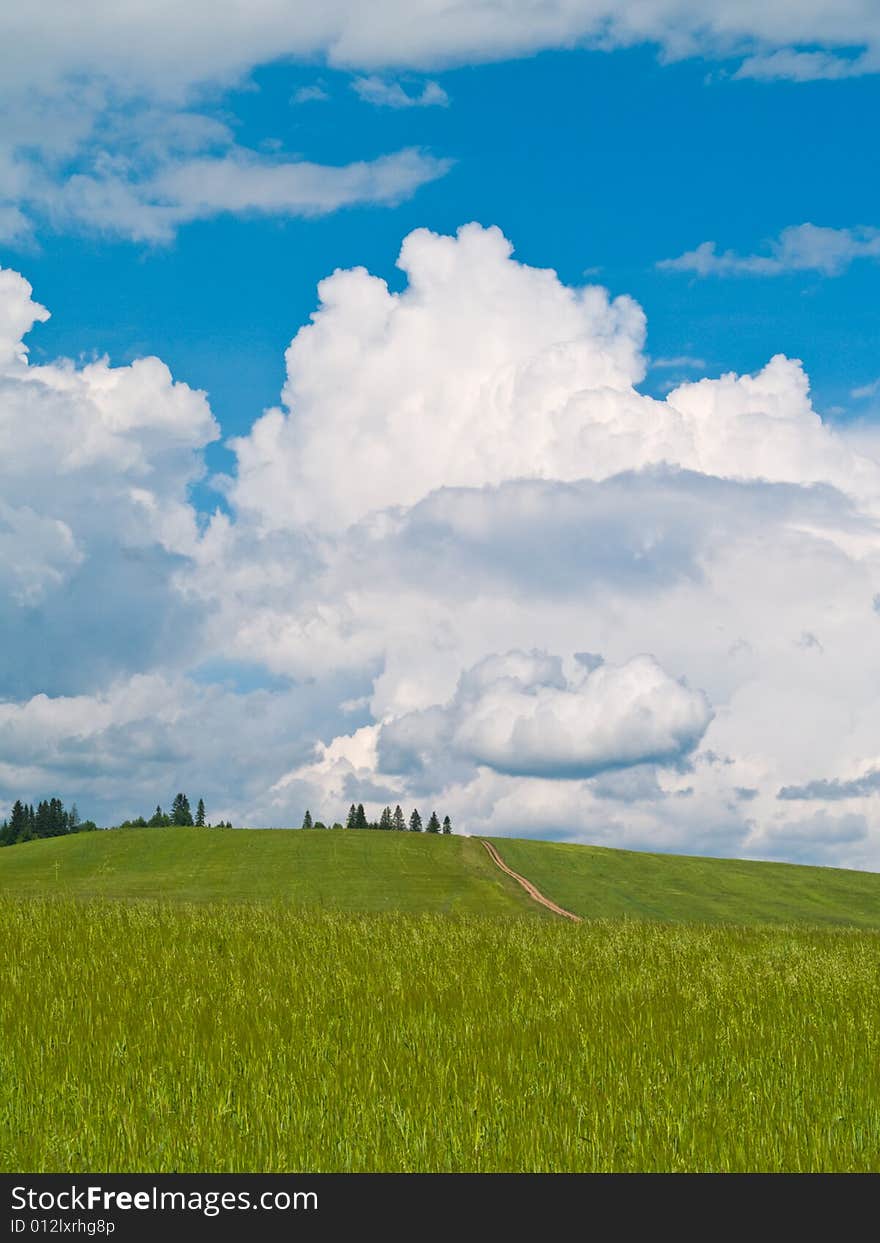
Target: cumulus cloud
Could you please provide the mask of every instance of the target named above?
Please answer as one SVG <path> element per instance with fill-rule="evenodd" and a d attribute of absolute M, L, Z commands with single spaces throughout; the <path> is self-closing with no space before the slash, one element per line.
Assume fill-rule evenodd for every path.
<path fill-rule="evenodd" d="M 805 223 L 786 228 L 769 245 L 767 254 L 740 255 L 730 250 L 718 253 L 715 241 L 703 242 L 694 250 L 673 259 L 662 260 L 656 266 L 667 271 L 692 272 L 699 276 L 777 276 L 792 272 L 816 272 L 826 276 L 838 276 L 858 259 L 880 257 L 880 229 L 869 227 L 845 228 L 836 229 Z"/>
<path fill-rule="evenodd" d="M 398 263 L 409 283 L 399 294 L 362 269 L 337 272 L 319 284 L 320 306 L 287 350 L 286 410 L 273 409 L 257 422 L 250 436 L 232 441 L 239 463 L 231 498 L 267 530 L 311 524 L 336 530 L 392 504 L 411 505 L 442 484 L 475 487 L 521 477 L 558 480 L 603 479 L 625 470 L 670 464 L 719 476 L 878 487 L 877 466 L 857 455 L 823 425 L 809 403 L 808 381 L 799 362 L 777 355 L 756 376 L 729 375 L 677 385 L 661 403 L 636 391 L 645 371 L 643 312 L 633 300 L 595 286 L 573 289 L 562 284 L 555 273 L 518 264 L 500 230 L 469 224 L 452 239 L 418 229 L 405 240 Z"/>
<path fill-rule="evenodd" d="M 0 659 L 0 686 L 7 695 L 84 687 L 99 671 L 136 670 L 162 649 L 164 660 L 175 645 L 173 629 L 180 625 L 182 608 L 169 578 L 197 543 L 197 523 L 186 492 L 203 471 L 199 451 L 219 433 L 203 393 L 174 382 L 166 366 L 154 357 L 114 369 L 104 359 L 79 368 L 64 360 L 38 366 L 29 365 L 22 335 L 49 315 L 31 296 L 31 287 L 16 273 L 0 268 L 0 578 L 5 588 L 0 603 L 0 618 L 5 638 Z M 197 626 L 180 629 L 182 644 Z"/>
<path fill-rule="evenodd" d="M 845 784 L 875 771 L 880 708 L 864 654 L 876 644 L 880 587 L 880 471 L 876 438 L 820 420 L 800 364 L 779 356 L 753 376 L 723 375 L 680 385 L 661 402 L 642 393 L 644 316 L 636 303 L 593 287 L 567 288 L 554 273 L 519 265 L 499 231 L 469 225 L 453 238 L 417 231 L 404 244 L 405 287 L 396 294 L 361 268 L 327 278 L 313 320 L 293 337 L 283 403 L 234 444 L 239 465 L 225 484 L 229 512 L 197 516 L 187 490 L 203 473 L 202 449 L 219 433 L 206 400 L 150 358 L 116 369 L 106 362 L 29 364 L 22 335 L 47 316 L 22 277 L 0 271 L 0 622 L 5 636 L 0 663 L 0 798 L 57 793 L 109 820 L 197 784 L 217 815 L 256 824 L 298 824 L 305 809 L 336 820 L 351 801 L 443 807 L 465 832 L 547 834 L 628 847 L 832 861 L 851 866 L 880 866 L 880 822 L 867 784 L 847 791 L 846 820 L 822 818 L 824 782 Z"/>
<path fill-rule="evenodd" d="M 454 699 L 446 706 L 400 717 L 383 726 L 378 738 L 379 767 L 393 772 L 436 764 L 444 752 L 508 775 L 571 779 L 589 777 L 608 770 L 648 763 L 669 765 L 695 748 L 713 715 L 705 696 L 670 678 L 650 656 L 637 657 L 621 666 L 600 665 L 592 670 L 580 666 L 571 678 L 564 677 L 561 660 L 540 652 L 514 652 L 488 657 L 461 676 Z"/>

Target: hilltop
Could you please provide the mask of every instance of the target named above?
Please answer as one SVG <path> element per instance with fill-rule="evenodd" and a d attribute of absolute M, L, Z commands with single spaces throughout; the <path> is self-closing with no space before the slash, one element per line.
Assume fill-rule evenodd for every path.
<path fill-rule="evenodd" d="M 165 828 L 115 830 L 34 841 L 0 851 L 0 895 L 188 901 L 283 902 L 299 907 L 346 911 L 520 915 L 552 919 L 492 863 L 478 838 L 340 830 L 251 830 Z M 585 918 L 623 918 L 690 923 L 805 923 L 880 928 L 880 874 L 777 863 L 665 855 L 525 839 L 493 838 L 504 860 L 556 903 Z"/>

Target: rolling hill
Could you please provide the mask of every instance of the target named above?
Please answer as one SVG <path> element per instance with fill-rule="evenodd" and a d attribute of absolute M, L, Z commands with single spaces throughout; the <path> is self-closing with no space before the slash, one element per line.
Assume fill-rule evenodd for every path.
<path fill-rule="evenodd" d="M 33 841 L 0 850 L 0 895 L 130 899 L 145 898 L 195 902 L 220 901 L 252 902 L 283 901 L 299 906 L 346 911 L 386 911 L 445 913 L 534 914 L 534 907 L 516 883 L 497 871 L 478 840 L 464 837 L 329 830 L 241 830 L 168 828 L 160 829 L 123 829 Z"/>
<path fill-rule="evenodd" d="M 116 830 L 35 841 L 0 850 L 0 895 L 185 901 L 284 902 L 299 907 L 358 912 L 393 911 L 416 913 L 494 914 L 556 919 L 532 901 L 515 881 L 498 870 L 477 838 L 336 830 L 207 830 L 173 828 Z M 880 878 L 879 874 L 786 864 L 665 855 L 525 839 L 494 838 L 494 844 L 509 867 L 532 881 L 544 895 L 583 918 L 624 918 L 678 923 L 807 924 L 880 928 Z"/>
<path fill-rule="evenodd" d="M 529 878 L 542 892 L 567 909 L 585 918 L 627 918 L 678 922 L 771 924 L 802 923 L 880 928 L 880 874 L 839 869 L 768 862 L 656 854 L 554 842 L 504 838 L 492 840 L 510 867 Z"/>

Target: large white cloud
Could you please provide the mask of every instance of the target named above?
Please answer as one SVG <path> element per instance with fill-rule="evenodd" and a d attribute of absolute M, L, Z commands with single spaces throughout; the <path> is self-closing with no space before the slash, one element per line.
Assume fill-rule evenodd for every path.
<path fill-rule="evenodd" d="M 392 772 L 441 765 L 445 753 L 508 775 L 565 778 L 587 778 L 604 771 L 650 763 L 672 764 L 694 749 L 712 718 L 706 696 L 671 679 L 650 656 L 639 656 L 618 667 L 582 660 L 570 678 L 564 675 L 561 661 L 540 652 L 514 652 L 486 658 L 462 676 L 452 701 L 446 706 L 396 718 L 382 728 L 378 741 L 379 768 Z"/>
<path fill-rule="evenodd" d="M 289 411 L 272 410 L 259 421 L 249 436 L 232 442 L 240 459 L 233 500 L 267 530 L 311 524 L 336 529 L 393 504 L 410 505 L 441 485 L 479 486 L 516 478 L 602 479 L 625 470 L 667 463 L 724 477 L 837 483 L 880 494 L 878 466 L 856 454 L 825 427 L 810 405 L 807 379 L 799 363 L 777 355 L 757 376 L 728 376 L 679 386 L 659 403 L 634 388 L 643 375 L 644 316 L 635 302 L 590 285 L 577 291 L 563 285 L 554 273 L 519 265 L 499 229 L 470 224 L 451 239 L 418 229 L 405 240 L 398 263 L 409 282 L 400 294 L 362 269 L 339 271 L 319 285 L 320 307 L 290 345 L 284 399 Z"/>
<path fill-rule="evenodd" d="M 206 401 L 152 358 L 125 367 L 28 364 L 21 334 L 44 316 L 21 277 L 0 272 L 0 573 L 4 643 L 0 670 L 1 796 L 76 795 L 82 810 L 110 819 L 197 785 L 217 814 L 256 823 L 298 823 L 305 807 L 332 821 L 353 801 L 443 807 L 464 831 L 548 833 L 611 844 L 880 866 L 880 815 L 872 773 L 880 770 L 880 675 L 872 658 L 880 623 L 877 437 L 828 427 L 813 409 L 801 365 L 780 356 L 756 375 L 704 378 L 654 402 L 639 391 L 644 318 L 633 301 L 563 286 L 554 274 L 517 265 L 499 232 L 470 226 L 453 238 L 416 232 L 403 247 L 409 284 L 396 296 L 363 270 L 328 277 L 314 321 L 293 339 L 285 402 L 236 444 L 240 470 L 225 484 L 232 511 L 201 523 L 187 499 L 205 445 L 218 433 Z"/>
<path fill-rule="evenodd" d="M 117 369 L 100 360 L 79 369 L 66 360 L 29 366 L 21 337 L 33 323 L 44 320 L 48 313 L 31 299 L 31 287 L 15 273 L 0 269 L 0 580 L 5 588 L 0 604 L 4 640 L 0 668 L 4 693 L 83 688 L 100 672 L 141 668 L 144 661 L 167 660 L 172 648 L 186 649 L 199 626 L 184 624 L 181 597 L 171 586 L 172 571 L 191 555 L 198 542 L 197 519 L 188 502 L 188 488 L 203 472 L 200 450 L 219 433 L 204 394 L 174 382 L 165 364 L 149 357 Z"/>

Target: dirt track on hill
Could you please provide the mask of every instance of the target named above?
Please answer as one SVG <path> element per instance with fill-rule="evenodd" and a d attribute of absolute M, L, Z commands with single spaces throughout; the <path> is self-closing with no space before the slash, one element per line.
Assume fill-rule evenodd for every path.
<path fill-rule="evenodd" d="M 492 844 L 484 839 L 480 839 L 493 861 L 500 869 L 519 883 L 525 890 L 531 898 L 554 913 L 575 922 L 582 922 L 581 917 L 561 907 L 546 897 L 527 879 L 514 871 L 506 864 Z"/>

